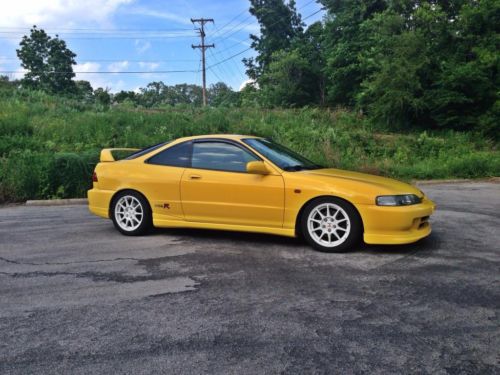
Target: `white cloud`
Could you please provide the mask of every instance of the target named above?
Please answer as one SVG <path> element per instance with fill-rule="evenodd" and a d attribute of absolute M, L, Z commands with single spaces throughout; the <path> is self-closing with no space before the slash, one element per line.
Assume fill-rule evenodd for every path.
<path fill-rule="evenodd" d="M 147 41 L 139 40 L 135 40 L 134 44 L 136 47 L 136 51 L 140 54 L 144 53 L 146 51 L 151 48 L 151 42 Z"/>
<path fill-rule="evenodd" d="M 100 71 L 100 64 L 95 62 L 84 62 L 86 63 L 82 63 L 75 65 L 74 70 L 74 71 L 87 73 L 90 72 L 96 72 Z M 76 74 L 77 79 L 85 79 L 82 76 L 86 75 L 84 74 L 82 75 L 77 73 Z"/>
<path fill-rule="evenodd" d="M 99 72 L 101 67 L 99 63 L 91 62 L 86 62 L 77 65 L 74 67 L 74 71 L 77 72 L 75 76 L 75 80 L 84 80 L 89 81 L 94 89 L 101 87 L 105 88 L 109 87 L 108 83 L 103 80 L 100 74 L 94 73 L 89 72 Z"/>
<path fill-rule="evenodd" d="M 20 1 L 2 1 L 2 10 L 0 13 L 0 24 L 3 27 L 29 27 L 35 24 L 43 28 L 71 27 L 76 25 L 95 24 L 108 24 L 110 21 L 110 16 L 121 6 L 132 2 L 135 0 L 88 0 L 84 1 L 80 0 L 22 0 Z"/>
<path fill-rule="evenodd" d="M 14 73 L 14 78 L 16 79 L 20 79 L 24 78 L 25 74 L 25 72 L 24 68 L 20 67 L 19 66 L 16 70 L 16 73 Z"/>
<path fill-rule="evenodd" d="M 122 90 L 129 90 L 128 84 L 122 79 L 114 79 L 117 77 L 113 74 L 109 74 L 91 73 L 89 72 L 98 72 L 107 71 L 101 69 L 101 65 L 99 63 L 91 62 L 84 62 L 86 63 L 79 64 L 74 67 L 74 72 L 81 72 L 76 74 L 75 80 L 85 80 L 90 82 L 94 90 L 100 87 L 104 89 L 109 89 L 110 92 L 114 93 L 118 92 Z M 128 61 L 121 62 L 123 63 L 126 62 L 128 66 Z"/>
<path fill-rule="evenodd" d="M 135 7 L 130 9 L 130 14 L 141 16 L 156 18 L 162 19 L 166 20 L 185 25 L 191 25 L 191 21 L 188 17 L 165 11 L 159 11 L 143 7 Z"/>
<path fill-rule="evenodd" d="M 127 69 L 129 65 L 129 62 L 125 60 L 124 61 L 116 62 L 113 63 L 108 65 L 108 71 L 116 73 L 119 72 L 121 72 Z"/>
<path fill-rule="evenodd" d="M 120 79 L 116 81 L 108 81 L 106 87 L 110 88 L 110 92 L 115 93 L 116 93 L 122 90 L 129 90 L 129 86 L 124 80 Z"/>
<path fill-rule="evenodd" d="M 26 71 L 24 68 L 20 67 L 19 67 L 15 69 L 8 68 L 10 69 L 4 68 L 6 69 L 0 69 L 1 70 L 9 71 L 13 71 L 13 73 L 4 73 L 6 74 L 0 73 L 0 75 L 6 75 L 8 76 L 10 80 L 20 79 L 24 78 Z"/>
<path fill-rule="evenodd" d="M 243 90 L 247 85 L 253 86 L 257 88 L 258 88 L 258 84 L 253 80 L 252 79 L 248 79 L 244 81 L 240 84 L 239 91 Z"/>
<path fill-rule="evenodd" d="M 141 68 L 143 69 L 152 70 L 156 70 L 160 65 L 159 63 L 155 62 L 142 62 L 142 61 L 138 63 Z"/>

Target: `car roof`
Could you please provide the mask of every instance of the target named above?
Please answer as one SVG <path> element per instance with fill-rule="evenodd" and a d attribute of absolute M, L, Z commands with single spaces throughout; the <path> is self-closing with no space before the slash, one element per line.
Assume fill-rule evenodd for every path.
<path fill-rule="evenodd" d="M 183 141 L 201 139 L 209 139 L 213 138 L 224 139 L 235 140 L 239 140 L 243 138 L 260 138 L 260 137 L 248 135 L 226 134 L 210 134 L 208 135 L 202 135 L 185 137 L 176 139 L 175 141 Z"/>

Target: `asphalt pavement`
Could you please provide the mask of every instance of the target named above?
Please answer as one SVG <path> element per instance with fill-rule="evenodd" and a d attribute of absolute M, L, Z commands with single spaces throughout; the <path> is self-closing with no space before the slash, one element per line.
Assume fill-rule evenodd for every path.
<path fill-rule="evenodd" d="M 420 187 L 437 203 L 438 210 L 432 217 L 433 233 L 429 238 L 408 246 L 361 246 L 348 254 L 327 254 L 316 252 L 299 240 L 264 235 L 194 230 L 157 230 L 149 236 L 132 238 L 123 236 L 114 229 L 111 221 L 92 216 L 85 206 L 36 207 L 12 206 L 0 207 L 0 374 L 87 374 L 91 373 L 164 374 L 361 374 L 417 373 L 440 374 L 500 374 L 500 183 L 469 183 L 428 185 Z"/>

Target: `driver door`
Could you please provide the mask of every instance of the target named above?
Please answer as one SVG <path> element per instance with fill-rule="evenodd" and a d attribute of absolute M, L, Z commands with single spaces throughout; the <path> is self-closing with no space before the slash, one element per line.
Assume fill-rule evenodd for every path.
<path fill-rule="evenodd" d="M 251 161 L 262 160 L 243 146 L 230 140 L 200 140 L 193 143 L 191 168 L 185 169 L 180 184 L 182 206 L 185 219 L 189 221 L 213 223 L 267 227 L 281 227 L 283 222 L 284 200 L 284 184 L 282 176 L 278 173 L 266 175 L 250 174 L 246 172 L 246 164 Z"/>

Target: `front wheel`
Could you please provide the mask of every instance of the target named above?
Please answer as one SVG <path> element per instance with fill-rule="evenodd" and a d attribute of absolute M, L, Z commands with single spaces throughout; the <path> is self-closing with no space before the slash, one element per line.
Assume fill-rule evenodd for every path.
<path fill-rule="evenodd" d="M 142 195 L 134 191 L 123 191 L 116 196 L 113 200 L 111 212 L 111 217 L 115 227 L 123 234 L 128 235 L 140 235 L 145 233 L 152 228 L 151 210 L 147 201 Z"/>
<path fill-rule="evenodd" d="M 341 199 L 332 197 L 326 197 L 317 199 L 309 203 L 305 208 L 301 220 L 301 230 L 307 242 L 315 249 L 324 252 L 343 252 L 349 250 L 361 240 L 362 232 L 362 222 L 357 211 L 352 205 Z"/>

